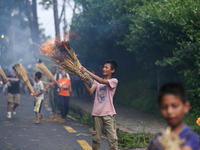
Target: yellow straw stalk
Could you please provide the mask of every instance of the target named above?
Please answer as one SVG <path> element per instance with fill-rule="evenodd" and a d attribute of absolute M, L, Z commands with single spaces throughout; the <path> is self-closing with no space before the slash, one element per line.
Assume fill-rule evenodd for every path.
<path fill-rule="evenodd" d="M 57 83 L 57 82 L 54 77 L 53 75 L 41 60 L 39 60 L 38 63 L 35 64 L 36 68 L 36 70 L 40 72 L 45 76 L 49 78 L 56 83 Z"/>
<path fill-rule="evenodd" d="M 0 75 L 3 80 L 5 80 L 7 78 L 4 72 L 0 66 Z M 11 86 L 10 82 L 8 80 L 8 85 Z"/>
<path fill-rule="evenodd" d="M 164 150 L 182 150 L 182 145 L 184 144 L 185 140 L 186 139 L 183 139 L 181 140 L 178 135 L 172 132 L 171 131 L 171 127 L 167 127 L 167 129 L 162 131 L 162 135 L 158 137 L 158 143 L 162 148 Z M 153 150 L 156 146 L 155 144 L 152 149 Z"/>
<path fill-rule="evenodd" d="M 27 86 L 31 92 L 32 93 L 34 93 L 34 90 L 28 78 L 25 67 L 21 64 L 17 64 L 13 66 L 14 71 L 15 69 L 16 74 Z"/>
<path fill-rule="evenodd" d="M 65 69 L 70 73 L 74 74 L 78 76 L 82 75 L 81 74 L 80 70 L 82 66 L 77 57 L 77 56 L 74 51 L 70 46 L 69 48 L 69 43 L 67 42 L 55 42 L 57 43 L 49 42 L 49 41 L 45 43 L 45 44 L 40 47 L 40 51 L 41 53 L 46 55 L 50 57 L 47 60 L 59 66 L 61 66 Z M 84 74 L 85 78 L 86 76 L 86 82 L 91 83 L 95 82 L 92 79 L 89 74 L 85 73 Z"/>

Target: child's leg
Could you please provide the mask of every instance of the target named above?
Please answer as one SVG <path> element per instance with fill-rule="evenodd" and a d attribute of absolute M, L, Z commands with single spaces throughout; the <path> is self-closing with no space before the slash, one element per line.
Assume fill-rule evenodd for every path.
<path fill-rule="evenodd" d="M 39 122 L 40 120 L 40 113 L 38 112 L 36 113 L 37 119 Z"/>
<path fill-rule="evenodd" d="M 7 112 L 11 112 L 11 106 L 13 102 L 13 94 L 9 93 L 8 92 L 7 99 L 8 100 L 7 107 Z"/>
<path fill-rule="evenodd" d="M 115 130 L 115 121 L 114 116 L 108 115 L 109 116 L 105 116 L 103 117 L 104 125 L 109 141 L 109 150 L 118 150 L 118 140 Z"/>
<path fill-rule="evenodd" d="M 66 117 L 69 111 L 69 99 L 71 98 L 67 97 L 65 98 L 66 104 L 66 108 L 65 115 Z"/>
<path fill-rule="evenodd" d="M 101 137 L 103 126 L 103 122 L 102 117 L 94 116 L 93 116 L 93 130 L 94 130 L 92 134 L 92 144 L 93 150 L 100 150 Z"/>
<path fill-rule="evenodd" d="M 43 102 L 41 99 L 37 99 L 36 101 L 35 99 L 35 102 L 34 106 L 35 104 L 34 111 L 36 114 L 37 121 L 34 123 L 39 123 L 41 117 L 40 114 L 41 109 L 42 105 L 42 101 Z"/>
<path fill-rule="evenodd" d="M 63 120 L 65 117 L 65 108 L 63 96 L 61 96 L 59 95 L 60 104 L 61 108 L 61 114 Z"/>
<path fill-rule="evenodd" d="M 15 94 L 13 98 L 14 104 L 13 111 L 15 111 L 15 109 L 19 106 L 20 102 L 20 94 Z"/>

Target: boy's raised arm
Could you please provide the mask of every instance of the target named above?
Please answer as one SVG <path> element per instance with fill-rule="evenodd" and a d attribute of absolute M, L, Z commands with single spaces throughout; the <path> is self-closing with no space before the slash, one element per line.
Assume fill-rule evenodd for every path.
<path fill-rule="evenodd" d="M 7 80 L 12 81 L 19 81 L 19 78 L 7 78 Z"/>
<path fill-rule="evenodd" d="M 108 80 L 100 78 L 100 77 L 87 70 L 86 68 L 82 67 L 80 71 L 81 71 L 81 73 L 87 72 L 85 73 L 87 73 L 95 80 L 101 84 L 109 84 Z"/>
<path fill-rule="evenodd" d="M 81 74 L 80 79 L 81 79 L 86 90 L 88 94 L 88 95 L 92 95 L 96 88 L 97 87 L 91 86 L 93 87 L 89 88 L 85 81 L 85 77 L 82 75 Z"/>

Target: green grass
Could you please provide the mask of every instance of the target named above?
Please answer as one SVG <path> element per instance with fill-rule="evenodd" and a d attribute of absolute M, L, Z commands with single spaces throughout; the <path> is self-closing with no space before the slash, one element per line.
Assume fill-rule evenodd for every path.
<path fill-rule="evenodd" d="M 156 134 L 133 134 L 125 133 L 121 131 L 119 131 L 117 135 L 118 137 L 118 145 L 121 147 L 123 147 L 127 149 L 141 147 L 141 146 L 145 146 L 145 147 L 149 146 L 150 143 L 152 139 L 155 135 Z"/>

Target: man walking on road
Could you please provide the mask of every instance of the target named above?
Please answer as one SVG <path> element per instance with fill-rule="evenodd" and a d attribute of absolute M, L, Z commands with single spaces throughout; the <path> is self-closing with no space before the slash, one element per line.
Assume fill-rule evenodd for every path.
<path fill-rule="evenodd" d="M 11 86 L 8 86 L 8 90 L 7 101 L 8 99 L 7 109 L 8 113 L 7 111 L 7 118 L 11 118 L 11 106 L 14 101 L 13 114 L 16 115 L 16 108 L 19 106 L 20 102 L 20 93 L 19 86 L 20 82 L 19 78 L 16 77 L 16 72 L 15 74 L 14 70 L 11 70 L 11 73 L 6 80 L 6 81 L 3 82 L 8 83 L 6 82 L 10 81 Z"/>

